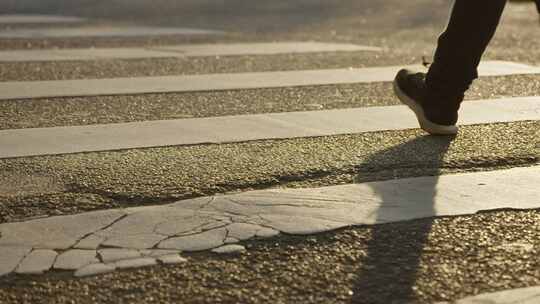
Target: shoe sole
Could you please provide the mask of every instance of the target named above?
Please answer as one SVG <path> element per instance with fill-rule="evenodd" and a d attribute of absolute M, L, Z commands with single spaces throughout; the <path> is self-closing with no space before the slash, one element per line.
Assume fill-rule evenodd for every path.
<path fill-rule="evenodd" d="M 432 135 L 456 135 L 458 132 L 458 127 L 454 125 L 443 125 L 437 124 L 429 120 L 425 115 L 423 108 L 417 102 L 402 91 L 396 79 L 393 83 L 393 88 L 396 95 L 401 102 L 409 107 L 415 114 L 421 128 L 428 133 Z"/>

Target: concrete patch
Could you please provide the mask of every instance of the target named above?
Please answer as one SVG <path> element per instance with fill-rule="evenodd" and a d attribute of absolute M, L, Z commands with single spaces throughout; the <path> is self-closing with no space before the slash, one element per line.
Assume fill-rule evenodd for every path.
<path fill-rule="evenodd" d="M 95 264 L 100 262 L 97 257 L 97 252 L 94 250 L 85 250 L 74 249 L 66 251 L 58 256 L 54 265 L 54 269 L 69 270 L 76 270 L 91 264 Z"/>
<path fill-rule="evenodd" d="M 196 75 L 124 78 L 72 80 L 44 81 L 16 82 L 0 82 L 0 100 L 24 99 L 54 97 L 96 96 L 105 95 L 122 95 L 148 93 L 186 92 L 247 89 L 342 84 L 392 81 L 398 71 L 403 66 L 392 66 L 351 69 L 340 69 L 247 73 Z M 525 74 L 540 74 L 540 68 L 517 63 L 500 61 L 488 61 L 481 63 L 479 70 L 480 76 L 495 76 Z M 420 66 L 411 66 L 410 68 L 426 69 Z"/>
<path fill-rule="evenodd" d="M 136 258 L 140 258 L 142 255 L 139 251 L 132 249 L 124 249 L 120 248 L 116 249 L 114 248 L 110 248 L 112 249 L 103 249 L 98 251 L 99 255 L 104 263 L 108 263 L 117 261 L 122 260 L 132 259 Z"/>
<path fill-rule="evenodd" d="M 0 51 L 0 62 L 20 62 L 43 61 L 59 61 L 78 60 L 76 61 L 107 59 L 163 58 L 174 57 L 230 56 L 235 55 L 265 55 L 322 52 L 355 51 L 380 51 L 380 48 L 360 45 L 310 42 L 276 42 L 274 43 L 242 43 L 220 44 L 202 44 L 188 45 L 168 46 L 148 48 L 102 48 L 80 49 L 54 49 L 32 50 L 18 50 Z"/>
<path fill-rule="evenodd" d="M 87 27 L 66 28 L 68 27 L 49 28 L 40 28 L 10 29 L 0 30 L 0 38 L 16 38 L 20 39 L 45 38 L 70 38 L 93 37 L 123 37 L 146 36 L 182 35 L 217 35 L 223 33 L 219 31 L 187 28 L 173 28 L 151 27 L 136 26 L 130 27 L 107 27 L 85 26 Z"/>
<path fill-rule="evenodd" d="M 261 228 L 263 229 L 258 230 L 255 236 L 255 237 L 263 239 L 268 238 L 270 238 L 279 235 L 279 231 L 271 228 L 263 227 Z"/>
<path fill-rule="evenodd" d="M 157 265 L 157 263 L 156 259 L 147 257 L 145 258 L 140 258 L 125 260 L 121 260 L 114 263 L 114 266 L 118 269 L 122 269 L 137 268 L 151 266 Z"/>
<path fill-rule="evenodd" d="M 159 248 L 170 249 L 176 249 L 189 252 L 194 251 L 200 251 L 214 248 L 223 245 L 226 237 L 226 230 L 221 228 L 212 230 L 196 234 L 184 236 L 177 237 L 166 240 L 162 242 L 158 245 Z"/>
<path fill-rule="evenodd" d="M 280 231 L 284 233 L 298 235 L 306 235 L 339 229 L 350 225 L 349 223 L 343 222 L 318 218 L 316 219 L 310 217 L 300 216 L 292 216 L 285 214 L 266 214 L 262 215 L 263 219 L 267 220 L 275 230 Z"/>
<path fill-rule="evenodd" d="M 250 239 L 256 236 L 259 230 L 262 228 L 258 225 L 243 223 L 234 223 L 232 224 L 227 226 L 226 229 L 228 233 L 227 236 L 228 238 L 232 238 L 237 242 L 241 240 L 245 240 Z"/>
<path fill-rule="evenodd" d="M 95 235 L 89 235 L 78 242 L 74 247 L 74 248 L 81 249 L 97 249 L 100 245 L 102 243 L 106 240 L 106 238 L 101 236 Z"/>
<path fill-rule="evenodd" d="M 492 293 L 483 294 L 471 297 L 470 297 L 450 303 L 459 304 L 526 304 L 533 304 L 540 303 L 540 287 L 530 287 L 528 288 L 524 288 L 504 291 Z"/>
<path fill-rule="evenodd" d="M 238 253 L 246 251 L 246 249 L 244 246 L 240 245 L 226 245 L 216 248 L 213 249 L 212 252 L 220 254 L 225 254 Z"/>
<path fill-rule="evenodd" d="M 62 216 L 10 224 L 0 224 L 0 249 L 3 253 L 0 257 L 0 274 L 8 274 L 14 270 L 30 249 L 11 246 L 15 244 L 57 250 L 75 245 L 72 238 L 114 232 L 116 237 L 135 237 L 127 227 L 133 227 L 136 219 L 138 231 L 161 231 L 165 237 L 154 246 L 161 249 L 174 249 L 175 251 L 138 250 L 129 248 L 98 248 L 101 261 L 111 265 L 95 264 L 77 269 L 76 275 L 86 275 L 110 271 L 115 268 L 136 267 L 140 265 L 153 265 L 157 256 L 178 255 L 178 251 L 197 251 L 218 248 L 217 251 L 227 251 L 231 248 L 240 248 L 235 245 L 227 245 L 226 239 L 242 239 L 246 241 L 263 236 L 268 237 L 281 233 L 305 235 L 328 231 L 347 226 L 368 225 L 410 220 L 429 217 L 466 215 L 486 210 L 506 209 L 531 209 L 540 208 L 540 190 L 534 186 L 540 184 L 540 166 L 526 168 L 517 168 L 506 170 L 413 178 L 308 189 L 274 189 L 186 200 L 167 205 L 92 212 L 78 215 L 76 219 L 80 224 L 74 235 L 58 232 L 58 226 L 64 223 L 66 227 L 72 227 L 73 216 Z M 163 217 L 161 222 L 154 221 L 158 215 Z M 39 266 L 46 268 L 51 267 L 45 262 Z M 530 187 L 524 186 L 524 179 Z M 36 240 L 36 233 L 40 240 Z"/>
<path fill-rule="evenodd" d="M 107 273 L 112 272 L 116 270 L 116 266 L 109 264 L 98 263 L 96 264 L 91 264 L 77 270 L 74 274 L 75 277 L 84 277 Z"/>
<path fill-rule="evenodd" d="M 179 264 L 187 262 L 187 259 L 184 258 L 177 254 L 174 254 L 170 255 L 166 255 L 158 257 L 158 261 L 164 264 Z"/>
<path fill-rule="evenodd" d="M 225 143 L 258 140 L 325 136 L 418 128 L 418 124 L 412 112 L 406 106 L 387 106 L 362 108 L 316 111 L 215 117 L 189 119 L 137 122 L 116 124 L 8 130 L 0 130 L 0 158 L 19 157 L 142 148 L 209 143 Z M 463 103 L 459 124 L 465 125 L 532 120 L 540 120 L 540 97 L 525 97 L 467 102 Z M 140 231 L 137 233 L 149 233 L 152 231 Z"/>
<path fill-rule="evenodd" d="M 111 211 L 104 211 L 88 214 L 71 215 L 63 217 L 52 217 L 26 222 L 5 223 L 0 225 L 0 247 L 7 246 L 15 246 L 39 248 L 54 249 L 68 249 L 75 245 L 79 239 L 112 223 L 124 215 L 123 211 L 117 210 Z"/>
<path fill-rule="evenodd" d="M 6 275 L 14 271 L 23 259 L 32 249 L 31 247 L 20 247 L 4 246 L 0 246 L 0 250 L 2 253 L 0 256 L 0 276 Z"/>
<path fill-rule="evenodd" d="M 143 234 L 139 235 L 120 235 L 112 237 L 101 243 L 101 245 L 105 246 L 118 247 L 132 248 L 141 249 L 151 248 L 156 245 L 160 241 L 166 238 L 165 236 L 161 236 L 156 234 Z"/>
<path fill-rule="evenodd" d="M 139 250 L 143 257 L 152 257 L 159 258 L 165 256 L 179 256 L 180 252 L 182 251 L 174 250 L 154 249 L 150 250 Z"/>
<path fill-rule="evenodd" d="M 53 250 L 43 249 L 34 250 L 24 258 L 17 268 L 15 272 L 19 274 L 41 274 L 48 270 L 52 267 L 55 260 L 57 256 L 57 252 Z"/>
<path fill-rule="evenodd" d="M 29 15 L 15 14 L 7 15 L 9 14 L 0 15 L 0 24 L 39 24 L 62 23 L 78 23 L 86 20 L 83 18 L 68 16 L 44 15 Z"/>

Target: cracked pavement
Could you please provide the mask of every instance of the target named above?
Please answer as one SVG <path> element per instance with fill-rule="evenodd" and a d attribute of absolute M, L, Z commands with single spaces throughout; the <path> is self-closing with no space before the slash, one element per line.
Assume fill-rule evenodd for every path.
<path fill-rule="evenodd" d="M 181 252 L 202 251 L 254 239 L 272 238 L 280 234 L 295 235 L 310 235 L 352 226 L 380 224 L 428 217 L 464 215 L 493 209 L 529 209 L 540 208 L 540 202 L 534 186 L 524 187 L 519 181 L 526 180 L 533 185 L 540 183 L 540 166 L 496 171 L 415 178 L 307 189 L 285 189 L 265 190 L 185 200 L 168 205 L 116 209 L 12 223 L 0 224 L 0 249 L 7 254 L 7 260 L 0 264 L 0 275 L 5 275 L 14 270 L 19 273 L 30 273 L 23 265 L 34 259 L 33 253 L 44 249 L 67 250 L 66 255 L 73 250 L 86 250 L 79 259 L 86 261 L 90 252 L 99 253 L 103 262 L 103 248 L 150 250 L 155 249 L 177 250 Z M 56 266 L 53 258 L 32 263 L 42 272 Z M 86 270 L 87 264 L 80 262 L 75 275 Z M 137 253 L 135 257 L 123 258 L 139 262 L 141 257 Z M 518 190 L 521 194 L 517 198 L 512 194 Z M 444 145 L 439 154 L 444 155 Z M 54 257 L 57 251 L 49 251 Z"/>

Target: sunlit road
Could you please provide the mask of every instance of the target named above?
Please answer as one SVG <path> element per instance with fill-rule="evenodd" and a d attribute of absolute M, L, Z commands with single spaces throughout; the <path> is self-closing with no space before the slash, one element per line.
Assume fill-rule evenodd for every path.
<path fill-rule="evenodd" d="M 350 68 L 378 68 L 420 64 L 431 59 L 437 35 L 445 26 L 450 1 L 313 1 L 119 0 L 115 1 L 9 0 L 0 2 L 0 14 L 23 15 L 76 16 L 83 20 L 0 21 L 0 84 L 28 85 L 28 89 L 13 90 L 11 97 L 0 100 L 0 151 L 13 137 L 27 144 L 0 152 L 0 252 L 0 303 L 116 303 L 120 302 L 237 303 L 430 303 L 456 300 L 479 294 L 540 285 L 540 202 L 532 180 L 507 177 L 537 169 L 540 155 L 540 126 L 535 97 L 540 95 L 540 74 L 510 71 L 501 76 L 481 76 L 465 97 L 470 105 L 504 99 L 516 102 L 530 96 L 531 105 L 515 111 L 521 118 L 477 110 L 455 139 L 431 137 L 394 117 L 384 118 L 385 109 L 398 105 L 390 80 L 339 82 Z M 144 256 L 154 266 L 113 270 L 102 252 L 89 258 L 108 273 L 80 278 L 53 265 L 61 254 L 77 245 L 60 246 L 44 227 L 41 244 L 35 226 L 41 220 L 61 220 L 80 214 L 82 224 L 71 231 L 77 242 L 94 235 L 98 245 L 81 248 L 94 252 L 108 248 L 184 250 L 175 265 Z M 484 59 L 517 63 L 531 69 L 540 66 L 540 29 L 534 3 L 509 3 L 500 28 Z M 190 199 L 220 195 L 250 195 L 252 190 L 283 189 L 278 201 L 257 203 L 278 205 L 257 223 L 247 201 L 206 204 Z M 171 214 L 160 209 L 143 219 L 161 224 L 162 215 L 178 230 L 157 239 L 136 219 L 109 235 L 99 234 L 129 218 L 133 206 L 163 206 L 183 200 Z M 371 130 L 349 132 L 350 112 L 362 108 L 382 114 Z M 335 205 L 315 188 L 359 184 L 353 199 L 331 187 Z M 4 253 L 16 246 L 2 239 L 25 239 L 24 230 L 36 242 L 20 255 Z M 24 274 L 24 267 L 36 267 L 23 259 L 40 249 L 38 265 L 51 257 L 42 274 Z M 484 172 L 499 186 L 506 176 L 508 186 L 482 193 L 483 182 L 477 182 Z M 238 243 L 242 250 L 231 254 L 218 254 L 205 249 L 218 248 L 226 243 Z M 451 177 L 457 174 L 471 174 L 471 187 L 454 188 Z M 187 76 L 154 85 L 143 79 L 144 91 L 133 78 Z M 292 76 L 291 72 L 322 69 L 329 79 Z M 378 203 L 379 212 L 368 213 L 358 206 L 346 207 L 349 201 Z M 253 45 L 272 42 L 321 42 L 304 47 Z M 118 212 L 99 225 L 92 221 L 94 212 Z M 208 233 L 187 247 L 177 239 L 202 233 Z M 526 210 L 507 209 L 522 197 L 528 197 Z M 194 220 L 185 216 L 195 206 L 205 213 Z M 61 89 L 46 91 L 53 81 L 84 81 L 60 83 Z M 266 86 L 253 75 L 259 74 L 278 84 Z M 47 135 L 59 143 L 40 150 Z M 180 234 L 178 228 L 191 220 L 194 226 Z M 404 201 L 427 203 L 421 208 L 404 205 Z M 286 115 L 305 111 L 300 122 Z M 181 132 L 167 127 L 172 121 L 182 126 Z M 91 86 L 89 79 L 112 79 Z M 351 49 L 351 45 L 377 47 L 373 49 Z M 399 183 L 415 177 L 411 187 Z M 312 210 L 300 203 L 309 197 Z M 229 225 L 241 228 L 236 236 Z M 358 115 L 364 124 L 371 117 Z M 38 92 L 38 82 L 47 94 Z M 346 215 L 359 214 L 358 221 Z"/>

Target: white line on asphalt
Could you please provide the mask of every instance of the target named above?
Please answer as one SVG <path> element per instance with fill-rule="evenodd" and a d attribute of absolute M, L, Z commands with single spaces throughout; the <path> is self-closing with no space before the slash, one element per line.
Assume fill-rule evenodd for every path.
<path fill-rule="evenodd" d="M 223 32 L 211 30 L 184 28 L 145 27 L 141 26 L 125 27 L 86 26 L 85 27 L 65 28 L 30 28 L 10 29 L 0 30 L 0 38 L 22 38 L 26 39 L 39 38 L 56 38 L 109 37 L 151 36 L 174 35 L 208 35 L 223 34 Z"/>
<path fill-rule="evenodd" d="M 113 95 L 205 91 L 270 88 L 283 87 L 364 83 L 391 81 L 401 66 L 389 66 L 367 68 L 269 72 L 222 74 L 174 76 L 74 80 L 14 82 L 0 82 L 0 100 L 28 99 L 33 98 L 63 97 Z M 522 74 L 540 74 L 540 68 L 517 63 L 500 61 L 488 61 L 482 63 L 479 70 L 480 76 L 496 76 Z M 413 68 L 422 69 L 418 66 Z"/>
<path fill-rule="evenodd" d="M 0 15 L 0 24 L 35 24 L 58 23 L 76 23 L 85 21 L 85 19 L 83 18 L 68 16 L 44 15 L 23 15 L 16 14 L 12 15 Z"/>
<path fill-rule="evenodd" d="M 211 143 L 224 143 L 271 139 L 310 137 L 417 128 L 417 123 L 412 113 L 404 105 L 333 110 L 246 115 L 123 123 L 98 125 L 0 130 L 0 158 L 5 158 L 127 149 Z M 540 120 L 540 97 L 523 97 L 492 100 L 465 102 L 462 106 L 460 124 L 464 125 L 533 120 Z"/>
<path fill-rule="evenodd" d="M 18 50 L 0 51 L 0 62 L 56 61 L 77 60 L 116 59 L 151 58 L 181 57 L 220 56 L 243 55 L 264 55 L 321 52 L 354 51 L 380 51 L 380 48 L 360 45 L 331 43 L 305 42 L 276 42 L 274 43 L 243 43 L 221 44 L 203 44 L 187 45 L 167 46 L 148 48 L 101 48 L 79 49 L 54 49 L 32 50 Z"/>
<path fill-rule="evenodd" d="M 540 166 L 527 168 L 516 168 L 507 170 L 412 178 L 307 189 L 275 189 L 184 200 L 168 205 L 116 209 L 40 219 L 25 222 L 0 224 L 0 276 L 11 273 L 19 265 L 24 265 L 30 249 L 34 248 L 64 251 L 70 256 L 70 265 L 87 265 L 88 257 L 95 257 L 100 251 L 102 269 L 105 256 L 110 255 L 122 260 L 133 259 L 134 267 L 141 257 L 159 254 L 147 249 L 156 248 L 165 250 L 196 251 L 218 248 L 224 245 L 257 238 L 269 238 L 282 233 L 300 235 L 306 235 L 329 231 L 349 226 L 378 224 L 441 216 L 453 216 L 473 214 L 480 211 L 508 208 L 517 209 L 529 209 L 540 208 L 540 189 L 534 186 L 540 184 Z M 50 261 L 43 261 L 43 266 L 33 259 L 33 269 L 45 269 L 50 267 Z"/>
<path fill-rule="evenodd" d="M 495 304 L 536 304 L 540 303 L 540 286 L 534 286 L 536 287 L 531 287 L 507 290 L 497 292 L 489 293 L 482 294 L 465 298 L 451 303 L 456 304 L 480 304 L 484 303 Z M 441 302 L 437 304 L 449 304 L 449 302 Z"/>

